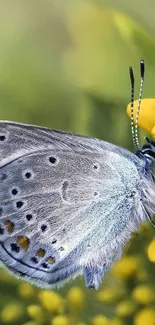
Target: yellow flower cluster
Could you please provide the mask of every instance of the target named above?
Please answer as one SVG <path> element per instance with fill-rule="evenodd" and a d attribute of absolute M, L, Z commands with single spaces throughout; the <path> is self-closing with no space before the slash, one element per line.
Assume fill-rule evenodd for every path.
<path fill-rule="evenodd" d="M 153 239 L 150 244 L 149 243 L 148 250 L 147 251 L 149 260 L 153 263 L 155 263 L 155 239 Z"/>
<path fill-rule="evenodd" d="M 88 289 L 83 289 L 78 285 L 70 287 L 67 291 L 62 290 L 58 291 L 40 290 L 27 283 L 14 281 L 14 277 L 12 285 L 17 284 L 16 297 L 16 303 L 13 299 L 10 303 L 2 307 L 0 313 L 0 324 L 6 324 L 15 325 L 20 322 L 21 325 L 126 325 L 126 321 L 129 320 L 135 325 L 153 325 L 155 318 L 155 286 L 149 283 L 149 270 L 144 268 L 145 262 L 150 263 L 150 267 L 154 267 L 154 260 L 153 260 L 155 245 L 155 239 L 149 241 L 145 247 L 143 257 L 131 254 L 125 256 L 119 261 L 115 263 L 98 291 L 92 291 Z M 4 271 L 1 271 L 3 283 L 8 283 L 7 277 Z M 9 280 L 9 287 L 11 286 L 11 280 Z"/>
<path fill-rule="evenodd" d="M 140 113 L 138 123 L 141 128 L 151 133 L 152 137 L 155 138 L 155 99 L 153 98 L 143 98 L 141 104 Z M 136 115 L 138 104 L 138 100 L 135 100 L 134 103 L 134 122 L 136 119 Z M 127 113 L 130 118 L 130 116 L 131 108 L 129 103 L 128 105 L 127 108 Z"/>
<path fill-rule="evenodd" d="M 141 310 L 136 314 L 136 315 L 134 319 L 134 325 L 154 325 L 155 323 L 155 309 L 153 308 L 146 308 Z"/>
<path fill-rule="evenodd" d="M 124 256 L 120 261 L 116 262 L 111 271 L 114 276 L 126 279 L 136 275 L 137 271 L 138 272 L 140 265 L 140 259 L 138 257 L 130 256 Z"/>
<path fill-rule="evenodd" d="M 155 302 L 155 292 L 150 286 L 146 285 L 140 285 L 136 287 L 135 287 L 133 291 L 132 290 L 132 295 L 135 301 L 136 301 L 141 304 L 151 304 L 154 300 Z"/>
<path fill-rule="evenodd" d="M 22 307 L 18 302 L 18 304 L 12 303 L 13 304 L 9 304 L 4 307 L 1 311 L 1 321 L 7 324 L 8 323 L 16 322 L 19 318 L 20 319 L 24 312 L 23 308 Z"/>
<path fill-rule="evenodd" d="M 63 298 L 57 293 L 53 291 L 40 291 L 39 294 L 39 299 L 41 303 L 41 304 L 45 309 L 46 310 L 53 313 L 63 313 L 65 306 L 65 302 Z"/>

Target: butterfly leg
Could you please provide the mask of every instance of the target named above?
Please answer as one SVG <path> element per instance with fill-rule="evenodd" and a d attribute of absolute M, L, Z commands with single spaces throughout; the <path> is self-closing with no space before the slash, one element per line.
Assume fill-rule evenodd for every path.
<path fill-rule="evenodd" d="M 103 270 L 105 269 L 97 266 L 86 266 L 84 269 L 84 273 L 86 285 L 89 288 L 98 289 L 98 288 L 102 281 L 102 277 L 104 276 L 106 270 Z"/>
<path fill-rule="evenodd" d="M 112 266 L 115 261 L 119 259 L 122 253 L 122 243 L 116 243 L 118 242 L 114 239 L 113 243 L 111 243 L 102 255 L 102 261 L 104 261 L 104 263 L 99 263 L 96 259 L 96 261 L 95 265 L 91 264 L 91 263 L 85 266 L 83 271 L 85 279 L 86 285 L 89 288 L 99 289 L 98 288 L 102 281 L 102 279 L 105 275 L 108 269 Z"/>

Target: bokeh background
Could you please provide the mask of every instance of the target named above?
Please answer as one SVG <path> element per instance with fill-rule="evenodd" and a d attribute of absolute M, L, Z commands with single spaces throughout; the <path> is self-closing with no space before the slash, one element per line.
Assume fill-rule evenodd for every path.
<path fill-rule="evenodd" d="M 136 97 L 139 91 L 139 61 L 143 58 L 146 64 L 146 72 L 144 92 L 144 97 L 155 97 L 155 21 L 154 17 L 155 9 L 155 0 L 132 0 L 128 1 L 118 0 L 27 0 L 0 0 L 0 119 L 10 120 L 46 126 L 100 138 L 133 150 L 130 128 L 130 122 L 125 113 L 126 106 L 130 100 L 130 84 L 128 72 L 129 64 L 134 67 L 136 78 Z M 134 234 L 132 239 L 125 249 L 123 257 L 107 274 L 98 292 L 85 289 L 84 281 L 80 279 L 73 281 L 60 290 L 52 291 L 40 290 L 16 279 L 2 268 L 0 272 L 0 325 L 10 324 L 15 325 L 132 325 L 155 325 L 155 231 L 147 222 L 141 226 L 138 234 Z M 140 137 L 143 142 L 142 132 Z"/>

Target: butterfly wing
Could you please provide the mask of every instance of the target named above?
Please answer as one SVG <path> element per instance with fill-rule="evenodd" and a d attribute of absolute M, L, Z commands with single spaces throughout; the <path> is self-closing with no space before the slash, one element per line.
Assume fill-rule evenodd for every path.
<path fill-rule="evenodd" d="M 102 150 L 109 150 L 120 154 L 137 163 L 138 158 L 127 150 L 104 141 L 98 139 L 94 139 L 87 137 L 65 132 L 36 126 L 17 123 L 6 121 L 0 121 L 0 167 L 19 157 L 28 153 L 38 151 L 38 150 L 53 149 L 84 151 L 95 152 L 102 153 Z"/>
<path fill-rule="evenodd" d="M 131 219 L 131 215 L 136 203 L 131 194 L 135 188 L 139 178 L 137 167 L 132 161 L 132 153 L 130 160 L 125 157 L 126 153 L 120 152 L 118 147 L 100 141 L 48 129 L 6 122 L 0 122 L 0 129 L 0 203 L 0 259 L 11 271 L 31 282 L 39 284 L 43 287 L 59 286 L 71 277 L 84 273 L 88 287 L 98 287 L 101 278 L 116 258 L 121 255 L 122 244 L 127 238 L 134 223 Z"/>

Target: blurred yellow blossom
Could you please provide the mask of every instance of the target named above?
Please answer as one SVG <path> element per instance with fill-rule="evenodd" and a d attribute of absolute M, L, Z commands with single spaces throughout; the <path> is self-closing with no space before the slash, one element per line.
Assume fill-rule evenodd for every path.
<path fill-rule="evenodd" d="M 109 325 L 109 320 L 103 315 L 96 315 L 91 321 L 91 325 Z"/>
<path fill-rule="evenodd" d="M 39 323 L 43 323 L 42 322 L 44 319 L 44 314 L 42 308 L 38 305 L 34 305 L 36 304 L 32 305 L 31 305 L 27 307 L 27 312 L 30 317 L 35 320 L 39 322 Z"/>
<path fill-rule="evenodd" d="M 132 315 L 134 312 L 136 307 L 135 304 L 131 303 L 133 302 L 129 300 L 123 300 L 125 301 L 121 301 L 116 307 L 116 315 L 120 317 L 126 317 Z"/>
<path fill-rule="evenodd" d="M 2 309 L 0 315 L 0 319 L 1 317 L 2 322 L 7 323 L 13 323 L 11 322 L 16 321 L 20 319 L 23 314 L 23 309 L 20 305 L 19 303 L 17 304 L 9 304 Z"/>
<path fill-rule="evenodd" d="M 147 252 L 149 260 L 154 263 L 155 263 L 155 238 L 154 238 L 149 245 L 148 248 Z"/>
<path fill-rule="evenodd" d="M 64 308 L 64 299 L 57 293 L 53 291 L 46 291 L 44 290 L 39 292 L 39 298 L 41 303 L 44 308 L 50 312 L 56 313 L 60 313 L 63 312 Z"/>
<path fill-rule="evenodd" d="M 135 287 L 133 291 L 132 292 L 132 296 L 135 300 L 141 304 L 148 304 L 153 302 L 155 297 L 155 292 L 152 288 L 147 285 L 140 285 L 136 287 Z"/>
<path fill-rule="evenodd" d="M 134 319 L 134 325 L 154 325 L 155 323 L 155 310 L 152 308 L 146 308 L 141 310 L 140 310 L 136 315 Z"/>
<path fill-rule="evenodd" d="M 84 293 L 82 289 L 78 287 L 72 287 L 68 292 L 67 297 L 68 303 L 73 306 L 78 307 L 84 306 L 85 297 Z"/>
<path fill-rule="evenodd" d="M 51 324 L 52 325 L 70 325 L 70 321 L 69 321 L 68 317 L 61 315 L 57 316 L 56 316 L 52 319 Z"/>
<path fill-rule="evenodd" d="M 141 102 L 140 112 L 138 121 L 138 125 L 143 129 L 150 133 L 151 133 L 152 137 L 155 138 L 155 99 L 153 98 L 143 98 Z M 135 100 L 134 103 L 134 120 L 136 120 L 136 114 L 138 102 L 138 100 Z M 130 116 L 131 108 L 129 103 L 127 107 L 127 113 L 130 118 Z M 148 113 L 149 111 L 149 115 Z"/>
<path fill-rule="evenodd" d="M 24 298 L 29 298 L 33 296 L 35 292 L 35 288 L 30 285 L 29 283 L 23 282 L 22 284 L 21 282 L 18 288 L 19 295 Z"/>
<path fill-rule="evenodd" d="M 138 270 L 140 265 L 140 259 L 138 257 L 132 256 L 126 256 L 114 264 L 111 270 L 112 274 L 117 277 L 126 278 L 128 278 L 134 276 Z"/>
<path fill-rule="evenodd" d="M 117 291 L 109 287 L 110 288 L 106 288 L 102 290 L 99 290 L 97 293 L 97 298 L 100 302 L 107 303 L 111 303 L 116 301 L 120 296 L 118 290 Z"/>

